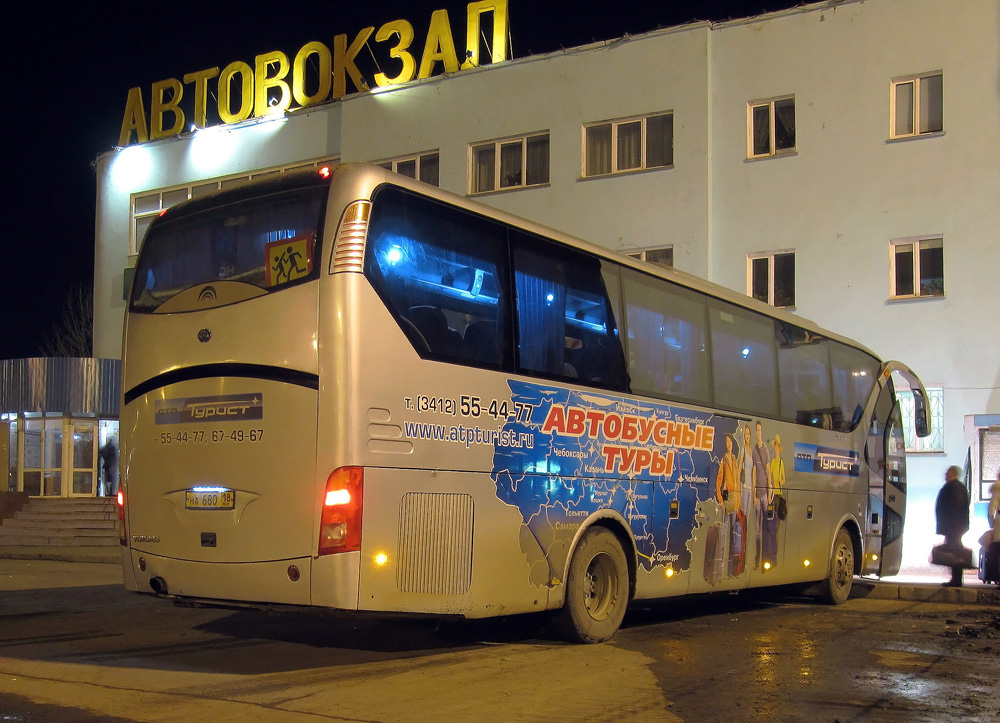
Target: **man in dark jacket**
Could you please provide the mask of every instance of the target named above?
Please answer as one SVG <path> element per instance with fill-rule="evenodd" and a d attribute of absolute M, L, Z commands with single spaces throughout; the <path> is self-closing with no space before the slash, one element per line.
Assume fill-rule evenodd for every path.
<path fill-rule="evenodd" d="M 961 471 L 958 466 L 950 466 L 946 473 L 946 480 L 938 494 L 935 506 L 937 533 L 945 538 L 944 546 L 962 552 L 962 535 L 969 530 L 969 496 L 964 484 L 959 478 Z M 952 566 L 952 580 L 945 585 L 956 587 L 962 586 L 963 566 Z"/>

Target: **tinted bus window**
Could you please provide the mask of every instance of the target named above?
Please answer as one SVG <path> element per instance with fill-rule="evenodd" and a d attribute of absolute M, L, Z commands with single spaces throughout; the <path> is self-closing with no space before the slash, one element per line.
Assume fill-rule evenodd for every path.
<path fill-rule="evenodd" d="M 323 186 L 251 198 L 184 216 L 182 207 L 175 221 L 169 213 L 153 225 L 143 244 L 133 283 L 131 306 L 134 311 L 152 311 L 168 299 L 186 289 L 208 283 L 228 281 L 253 285 L 270 292 L 316 277 L 313 261 L 319 252 L 316 246 L 328 188 Z"/>
<path fill-rule="evenodd" d="M 433 359 L 500 369 L 503 364 L 507 333 L 505 288 L 506 232 L 503 226 L 466 212 L 386 186 L 375 194 L 366 251 L 365 272 L 421 356 Z"/>
<path fill-rule="evenodd" d="M 708 327 L 705 297 L 699 293 L 635 272 L 625 270 L 623 274 L 628 338 L 628 368 L 633 392 L 708 404 L 711 399 L 711 376 L 707 349 Z"/>
<path fill-rule="evenodd" d="M 518 338 L 517 349 L 518 371 L 558 378 L 580 380 L 590 384 L 617 389 L 624 388 L 624 357 L 599 259 L 565 248 L 560 248 L 532 236 L 517 233 L 512 240 Z"/>
<path fill-rule="evenodd" d="M 876 381 L 880 366 L 878 361 L 866 353 L 840 343 L 832 342 L 830 351 L 833 381 L 833 395 L 835 407 L 840 410 L 840 422 L 833 427 L 840 431 L 852 431 L 861 420 L 865 405 Z"/>
<path fill-rule="evenodd" d="M 839 416 L 840 409 L 834 409 L 832 396 L 829 351 L 830 342 L 826 338 L 790 324 L 778 322 L 778 355 L 780 382 L 781 419 L 829 429 L 834 427 L 834 418 Z"/>
<path fill-rule="evenodd" d="M 775 356 L 775 323 L 772 319 L 733 305 L 709 298 L 709 309 L 713 366 L 714 400 L 719 406 L 763 416 L 778 417 L 777 367 Z"/>

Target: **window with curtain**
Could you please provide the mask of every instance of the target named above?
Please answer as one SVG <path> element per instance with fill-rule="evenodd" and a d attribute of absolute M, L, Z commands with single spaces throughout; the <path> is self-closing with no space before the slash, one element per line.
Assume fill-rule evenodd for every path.
<path fill-rule="evenodd" d="M 517 369 L 523 373 L 574 380 L 623 391 L 626 383 L 624 358 L 609 287 L 615 288 L 617 274 L 616 269 L 587 254 L 551 244 L 528 234 L 514 233 L 512 239 L 517 335 Z"/>
<path fill-rule="evenodd" d="M 397 157 L 380 161 L 375 164 L 383 168 L 420 181 L 436 187 L 439 186 L 439 151 L 431 151 L 424 153 Z"/>
<path fill-rule="evenodd" d="M 592 177 L 637 171 L 655 168 L 669 167 L 673 165 L 673 114 L 668 112 L 639 117 L 612 120 L 586 125 L 584 129 L 584 148 L 583 171 L 584 177 Z"/>
<path fill-rule="evenodd" d="M 502 189 L 522 188 L 547 184 L 549 180 L 549 133 L 545 132 L 474 144 L 471 147 L 471 157 L 469 190 L 470 194 L 486 193 Z"/>
<path fill-rule="evenodd" d="M 630 270 L 624 270 L 623 279 L 627 330 L 628 368 L 632 391 L 658 397 L 710 404 L 712 397 L 710 367 L 708 356 L 708 329 L 706 299 L 703 294 Z"/>

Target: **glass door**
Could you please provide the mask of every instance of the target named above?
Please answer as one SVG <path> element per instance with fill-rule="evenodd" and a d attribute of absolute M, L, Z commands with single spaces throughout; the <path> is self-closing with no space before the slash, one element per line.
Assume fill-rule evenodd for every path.
<path fill-rule="evenodd" d="M 93 497 L 96 492 L 96 478 L 97 456 L 96 440 L 97 420 L 87 420 L 75 419 L 69 422 L 72 439 L 72 447 L 70 451 L 72 462 L 72 485 L 71 496 L 78 496 Z"/>

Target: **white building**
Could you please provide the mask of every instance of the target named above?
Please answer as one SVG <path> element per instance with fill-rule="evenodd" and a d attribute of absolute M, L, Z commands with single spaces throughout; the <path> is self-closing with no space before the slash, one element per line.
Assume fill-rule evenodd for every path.
<path fill-rule="evenodd" d="M 1000 2 L 996 0 L 833 0 L 748 19 L 719 23 L 704 22 L 408 82 L 269 117 L 209 128 L 118 149 L 98 158 L 94 356 L 119 357 L 126 281 L 144 225 L 162 206 L 252 174 L 326 160 L 395 162 L 401 171 L 420 161 L 424 176 L 441 187 L 624 252 L 652 251 L 649 256 L 742 292 L 756 293 L 913 368 L 931 390 L 938 435 L 919 442 L 925 450 L 910 458 L 906 564 L 924 562 L 933 540 L 933 500 L 948 464 L 964 465 L 973 441 L 973 500 L 979 503 L 997 466 L 1000 434 L 1000 334 L 995 323 L 1000 219 Z"/>

